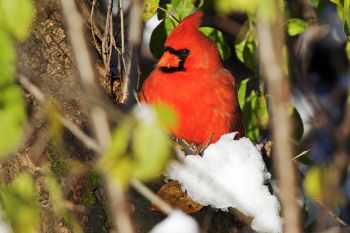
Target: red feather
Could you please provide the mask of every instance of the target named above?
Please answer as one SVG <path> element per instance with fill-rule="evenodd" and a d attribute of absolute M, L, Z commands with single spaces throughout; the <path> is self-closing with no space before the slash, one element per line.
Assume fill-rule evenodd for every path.
<path fill-rule="evenodd" d="M 235 79 L 231 73 L 223 67 L 220 58 L 217 48 L 211 41 L 198 30 L 203 14 L 202 12 L 197 12 L 185 18 L 170 34 L 165 44 L 165 48 L 170 46 L 172 50 L 166 51 L 155 69 L 144 82 L 141 94 L 141 101 L 145 101 L 153 104 L 159 103 L 166 104 L 172 107 L 177 114 L 179 119 L 179 124 L 171 131 L 175 136 L 200 145 L 206 144 L 213 133 L 212 143 L 217 141 L 221 135 L 232 132 L 237 131 L 240 137 L 245 135 L 244 127 L 237 98 L 237 85 Z M 187 49 L 190 51 L 188 56 L 184 59 L 183 68 L 176 71 L 164 72 L 161 67 L 177 69 L 176 65 L 180 64 L 181 56 L 176 55 L 179 50 Z"/>

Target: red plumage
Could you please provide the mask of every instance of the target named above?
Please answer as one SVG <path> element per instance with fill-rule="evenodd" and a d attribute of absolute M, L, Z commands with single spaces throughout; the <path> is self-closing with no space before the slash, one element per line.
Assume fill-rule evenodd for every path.
<path fill-rule="evenodd" d="M 153 104 L 159 103 L 168 105 L 174 109 L 178 116 L 178 125 L 171 130 L 175 136 L 200 145 L 205 145 L 213 134 L 211 142 L 215 142 L 224 134 L 237 131 L 240 137 L 245 135 L 244 127 L 237 97 L 237 86 L 236 81 L 232 74 L 223 67 L 218 51 L 214 43 L 198 30 L 203 14 L 202 12 L 196 12 L 183 20 L 170 34 L 165 43 L 165 51 L 154 71 L 148 77 L 145 81 L 141 93 L 141 100 Z"/>

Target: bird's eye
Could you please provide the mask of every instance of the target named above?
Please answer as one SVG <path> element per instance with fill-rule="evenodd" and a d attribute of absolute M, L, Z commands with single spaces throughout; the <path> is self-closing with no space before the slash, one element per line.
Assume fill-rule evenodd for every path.
<path fill-rule="evenodd" d="M 182 51 L 181 49 L 181 54 L 183 57 L 187 57 L 189 55 L 190 51 L 187 49 L 183 49 Z"/>

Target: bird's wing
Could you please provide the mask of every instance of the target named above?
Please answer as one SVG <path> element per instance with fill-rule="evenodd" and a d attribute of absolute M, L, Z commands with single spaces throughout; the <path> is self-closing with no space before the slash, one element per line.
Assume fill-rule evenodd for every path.
<path fill-rule="evenodd" d="M 232 131 L 236 131 L 239 133 L 238 138 L 246 136 L 245 135 L 245 130 L 242 113 L 239 104 L 237 93 L 237 86 L 238 86 L 234 77 L 231 73 L 231 72 L 224 68 L 214 73 L 213 78 L 213 79 L 217 79 L 217 82 L 224 86 L 226 90 L 230 91 L 231 96 L 233 92 L 233 103 L 231 99 L 230 105 L 231 104 L 234 108 L 232 110 L 232 120 L 230 123 L 231 129 Z M 227 97 L 223 94 L 222 93 L 217 96 L 219 102 L 220 101 L 226 101 L 227 103 Z"/>

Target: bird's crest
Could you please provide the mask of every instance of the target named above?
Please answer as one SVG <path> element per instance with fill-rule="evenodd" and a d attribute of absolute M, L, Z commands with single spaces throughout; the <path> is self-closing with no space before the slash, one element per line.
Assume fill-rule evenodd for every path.
<path fill-rule="evenodd" d="M 175 37 L 180 34 L 181 35 L 186 34 L 186 32 L 190 32 L 197 31 L 199 27 L 201 22 L 201 18 L 203 17 L 203 12 L 199 11 L 198 11 L 188 16 L 175 28 L 173 30 L 170 34 L 168 38 L 168 40 L 171 40 L 171 37 Z"/>

